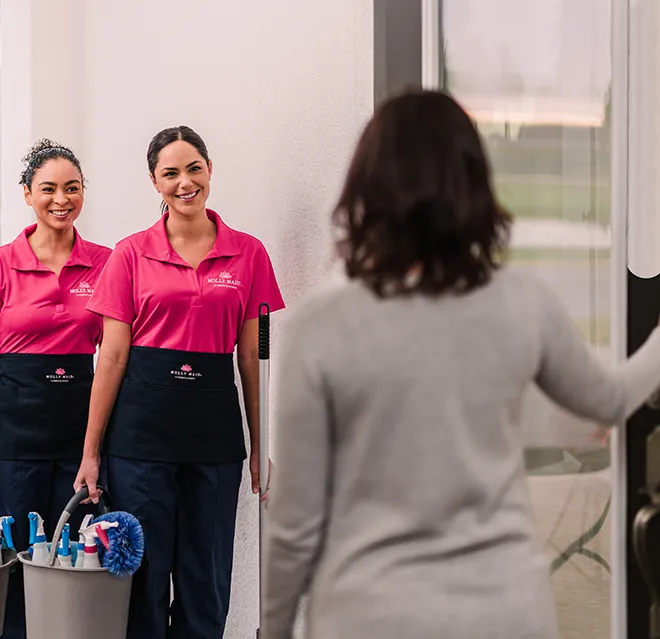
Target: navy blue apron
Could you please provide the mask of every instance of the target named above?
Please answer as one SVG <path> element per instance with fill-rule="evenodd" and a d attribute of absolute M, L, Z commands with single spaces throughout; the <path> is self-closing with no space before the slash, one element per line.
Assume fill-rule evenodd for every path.
<path fill-rule="evenodd" d="M 216 464 L 243 461 L 246 457 L 242 417 L 235 380 L 233 354 L 202 353 L 134 346 L 131 350 L 128 366 L 108 425 L 104 454 L 139 460 L 191 464 Z"/>
<path fill-rule="evenodd" d="M 93 355 L 63 355 L 1 354 L 0 359 L 0 460 L 52 460 L 81 457 L 87 422 L 93 371 Z"/>

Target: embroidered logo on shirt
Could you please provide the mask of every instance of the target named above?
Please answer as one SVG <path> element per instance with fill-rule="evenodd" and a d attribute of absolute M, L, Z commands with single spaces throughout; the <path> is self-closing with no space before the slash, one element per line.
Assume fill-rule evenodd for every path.
<path fill-rule="evenodd" d="M 66 370 L 60 367 L 55 370 L 55 374 L 47 374 L 45 377 L 52 383 L 67 383 L 71 380 L 74 379 L 74 375 L 66 373 Z"/>
<path fill-rule="evenodd" d="M 202 377 L 202 374 L 194 372 L 192 367 L 188 364 L 183 364 L 179 370 L 173 370 L 169 373 L 173 376 L 178 379 L 187 380 L 193 380 L 197 378 Z"/>
<path fill-rule="evenodd" d="M 93 294 L 94 290 L 90 284 L 85 281 L 81 281 L 76 287 L 70 289 L 70 293 L 79 297 L 89 297 Z"/>
<path fill-rule="evenodd" d="M 209 277 L 207 281 L 209 284 L 213 284 L 214 287 L 224 288 L 228 288 L 237 289 L 241 284 L 241 282 L 235 278 L 233 274 L 227 271 L 222 271 L 215 277 Z"/>

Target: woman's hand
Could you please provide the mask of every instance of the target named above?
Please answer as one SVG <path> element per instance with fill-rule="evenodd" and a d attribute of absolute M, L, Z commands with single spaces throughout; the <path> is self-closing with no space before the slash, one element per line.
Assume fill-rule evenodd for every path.
<path fill-rule="evenodd" d="M 261 492 L 259 461 L 259 450 L 252 450 L 250 457 L 250 470 L 252 481 L 252 491 L 255 495 Z M 273 476 L 274 467 L 271 460 L 269 458 L 269 471 L 268 482 L 260 501 L 268 501 L 268 494 Z"/>
<path fill-rule="evenodd" d="M 597 424 L 594 432 L 592 435 L 592 439 L 598 443 L 603 447 L 607 447 L 610 443 L 610 439 L 611 427 L 605 426 L 607 425 Z"/>
<path fill-rule="evenodd" d="M 99 474 L 99 470 L 100 462 L 98 457 L 87 456 L 89 457 L 83 457 L 74 485 L 74 490 L 76 493 L 86 485 L 89 491 L 90 498 L 84 501 L 83 503 L 93 502 L 95 505 L 99 500 L 99 491 L 97 485 Z"/>

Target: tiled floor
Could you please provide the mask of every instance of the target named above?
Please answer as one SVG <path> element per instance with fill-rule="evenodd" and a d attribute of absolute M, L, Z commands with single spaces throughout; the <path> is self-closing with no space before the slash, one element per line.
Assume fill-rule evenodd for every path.
<path fill-rule="evenodd" d="M 592 529 L 605 510 L 610 494 L 610 470 L 606 469 L 595 473 L 534 476 L 529 478 L 530 493 L 540 540 L 553 560 L 583 534 Z M 610 592 L 611 578 L 609 570 L 591 557 L 575 554 L 552 574 L 562 635 L 562 639 L 610 639 Z M 608 516 L 599 532 L 584 547 L 596 557 L 600 557 L 609 563 L 610 545 L 610 520 Z"/>

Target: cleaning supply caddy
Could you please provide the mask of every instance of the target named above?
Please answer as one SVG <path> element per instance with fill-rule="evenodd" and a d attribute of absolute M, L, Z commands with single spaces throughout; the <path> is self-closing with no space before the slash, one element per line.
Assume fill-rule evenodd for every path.
<path fill-rule="evenodd" d="M 79 532 L 84 542 L 83 552 L 74 552 L 69 540 L 67 522 L 75 508 L 90 496 L 86 486 L 72 498 L 60 518 L 44 563 L 34 563 L 29 551 L 18 553 L 24 572 L 27 636 L 32 639 L 124 639 L 126 635 L 133 572 L 139 567 L 144 549 L 144 541 L 141 528 L 136 519 L 127 513 L 111 512 L 111 500 L 106 490 L 100 487 L 102 515 L 94 521 L 88 516 Z M 105 557 L 124 554 L 123 565 L 131 566 L 131 571 L 116 569 L 117 562 L 106 562 Z M 75 565 L 71 560 L 71 554 L 75 555 Z M 60 544 L 60 536 L 65 533 Z"/>

